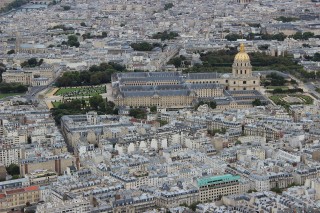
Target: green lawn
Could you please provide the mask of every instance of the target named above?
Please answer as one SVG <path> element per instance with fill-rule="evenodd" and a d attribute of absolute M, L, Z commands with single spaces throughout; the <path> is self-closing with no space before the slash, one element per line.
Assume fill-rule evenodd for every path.
<path fill-rule="evenodd" d="M 61 88 L 54 94 L 58 96 L 72 97 L 91 96 L 98 94 L 101 94 L 106 92 L 106 87 L 104 86 L 99 86 L 93 87 L 90 86 L 86 87 L 71 87 Z"/>
<path fill-rule="evenodd" d="M 266 89 L 278 89 L 287 90 L 290 89 L 286 86 L 267 86 Z"/>
<path fill-rule="evenodd" d="M 57 102 L 51 102 L 54 108 L 58 108 L 59 106 L 60 105 L 64 103 L 60 101 L 55 101 Z M 80 99 L 76 98 L 79 100 L 85 100 L 87 105 L 89 105 L 89 99 L 88 98 Z"/>
<path fill-rule="evenodd" d="M 268 98 L 271 99 L 275 104 L 280 105 L 284 105 L 282 106 L 288 105 L 301 104 L 299 103 L 289 103 L 282 99 L 282 98 L 288 96 L 286 95 L 273 95 Z M 288 95 L 294 97 L 298 97 L 303 100 L 304 104 L 313 104 L 313 100 L 310 96 L 306 95 Z"/>
<path fill-rule="evenodd" d="M 0 99 L 5 98 L 11 96 L 22 95 L 25 93 L 0 93 Z"/>
<path fill-rule="evenodd" d="M 281 102 L 281 97 L 277 95 L 272 95 L 274 96 L 270 96 L 269 99 L 271 99 L 276 105 L 280 100 Z"/>
<path fill-rule="evenodd" d="M 313 98 L 309 97 L 311 96 L 303 95 L 295 95 L 298 97 L 302 99 L 304 99 L 302 100 L 306 103 L 304 104 L 313 104 L 313 100 L 314 102 Z"/>
<path fill-rule="evenodd" d="M 63 103 L 59 101 L 55 102 L 52 102 L 53 107 L 56 108 L 61 104 Z"/>

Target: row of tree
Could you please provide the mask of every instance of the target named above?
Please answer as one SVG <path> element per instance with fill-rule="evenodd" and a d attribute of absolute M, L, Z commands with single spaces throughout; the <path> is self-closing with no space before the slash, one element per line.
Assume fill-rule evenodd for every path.
<path fill-rule="evenodd" d="M 279 75 L 276 73 L 272 73 L 266 76 L 266 80 L 264 82 L 264 86 L 284 86 L 287 82 L 284 77 Z"/>
<path fill-rule="evenodd" d="M 277 18 L 275 18 L 275 20 L 280 21 L 285 23 L 288 22 L 293 22 L 299 20 L 299 18 L 293 17 L 289 17 L 281 16 Z"/>
<path fill-rule="evenodd" d="M 62 76 L 58 78 L 56 82 L 56 86 L 61 87 L 77 86 L 96 85 L 104 83 L 110 83 L 111 81 L 111 75 L 116 72 L 120 72 L 125 71 L 125 67 L 121 66 L 121 65 L 110 62 L 111 63 L 102 63 L 99 65 L 94 65 L 89 68 L 89 69 L 90 70 L 77 72 L 78 71 L 69 72 L 65 72 Z"/>
<path fill-rule="evenodd" d="M 160 47 L 161 48 L 163 47 L 162 44 L 158 43 L 151 43 L 153 44 L 146 42 L 142 42 L 138 43 L 131 43 L 130 46 L 136 51 L 150 51 L 156 47 Z"/>
<path fill-rule="evenodd" d="M 37 58 L 32 58 L 28 59 L 29 60 L 23 62 L 20 64 L 22 68 L 23 67 L 34 67 L 42 65 L 44 60 L 42 59 L 38 60 Z"/>
<path fill-rule="evenodd" d="M 20 7 L 28 3 L 30 1 L 28 0 L 14 0 L 6 6 L 0 9 L 0 12 L 7 12 L 13 9 L 15 9 Z"/>
<path fill-rule="evenodd" d="M 191 64 L 190 61 L 185 61 L 187 60 L 185 56 L 182 55 L 177 57 L 171 58 L 168 62 L 168 64 L 172 64 L 177 68 L 181 67 L 183 61 L 185 65 L 189 65 Z"/>
<path fill-rule="evenodd" d="M 28 89 L 28 87 L 24 85 L 17 83 L 9 83 L 1 82 L 0 85 L 0 93 L 23 93 L 27 91 Z"/>
<path fill-rule="evenodd" d="M 67 115 L 71 115 L 84 114 L 89 111 L 91 110 L 95 110 L 96 111 L 100 114 L 118 114 L 118 110 L 113 102 L 106 99 L 103 99 L 101 95 L 96 95 L 89 98 L 89 106 L 86 101 L 82 99 L 75 99 L 68 101 L 66 101 L 58 106 L 59 107 L 53 108 L 51 110 L 52 114 L 56 123 L 60 125 L 60 120 L 62 116 Z"/>
<path fill-rule="evenodd" d="M 179 36 L 179 34 L 175 32 L 171 32 L 165 31 L 163 32 L 159 32 L 153 35 L 152 38 L 155 39 L 161 39 L 161 41 L 168 40 L 172 40 Z"/>
<path fill-rule="evenodd" d="M 52 27 L 46 29 L 49 30 L 62 29 L 64 31 L 70 31 L 75 29 L 72 27 L 68 27 L 62 24 L 58 25 L 56 25 Z"/>
<path fill-rule="evenodd" d="M 88 32 L 88 33 L 83 34 L 82 36 L 83 40 L 90 39 L 102 39 L 107 37 L 108 36 L 107 32 L 102 32 L 102 34 L 100 35 L 90 35 L 92 34 Z"/>
<path fill-rule="evenodd" d="M 68 41 L 64 41 L 63 40 L 62 45 L 66 45 L 72 47 L 78 47 L 80 46 L 80 42 L 78 41 L 78 37 L 75 35 L 69 35 L 68 37 Z"/>
<path fill-rule="evenodd" d="M 295 93 L 302 93 L 304 92 L 302 88 L 285 89 L 280 88 L 277 88 L 273 90 L 272 93 L 275 94 L 279 94 L 292 93 L 290 94 Z"/>
<path fill-rule="evenodd" d="M 316 77 L 314 72 L 308 72 L 303 69 L 303 66 L 300 65 L 294 60 L 292 55 L 284 54 L 284 56 L 279 56 L 277 57 L 268 55 L 264 53 L 254 52 L 249 54 L 253 68 L 253 70 L 259 71 L 260 70 L 276 70 L 291 74 L 299 78 L 308 79 L 313 79 Z M 204 53 L 200 53 L 200 58 L 202 62 L 202 65 L 196 64 L 192 67 L 183 71 L 185 72 L 218 72 L 222 73 L 227 72 L 231 72 L 232 66 L 234 59 L 235 54 L 238 52 L 237 48 L 231 48 L 231 47 L 227 50 L 222 50 Z"/>
<path fill-rule="evenodd" d="M 243 35 L 232 33 L 225 36 L 225 38 L 229 41 L 235 41 L 239 39 L 254 40 L 274 40 L 283 41 L 283 40 L 288 37 L 283 33 L 279 33 L 271 35 L 272 34 L 258 34 L 250 33 L 247 35 Z"/>
<path fill-rule="evenodd" d="M 303 32 L 305 33 L 300 32 L 296 32 L 295 34 L 288 36 L 283 33 L 269 34 L 259 34 L 249 33 L 248 35 L 244 35 L 233 33 L 226 35 L 225 38 L 226 39 L 229 41 L 235 41 L 239 39 L 254 40 L 271 40 L 284 41 L 285 38 L 290 37 L 288 38 L 293 38 L 296 40 L 307 40 L 310 38 L 320 38 L 320 35 L 315 35 L 314 33 L 310 32 Z"/>

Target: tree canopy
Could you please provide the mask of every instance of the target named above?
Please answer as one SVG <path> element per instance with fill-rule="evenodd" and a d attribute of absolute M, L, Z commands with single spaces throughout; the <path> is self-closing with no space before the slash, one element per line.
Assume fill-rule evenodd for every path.
<path fill-rule="evenodd" d="M 154 48 L 157 47 L 161 47 L 161 44 L 157 43 L 149 44 L 151 43 L 146 42 L 142 42 L 140 43 L 131 43 L 130 46 L 136 51 L 150 51 Z"/>
<path fill-rule="evenodd" d="M 165 31 L 163 32 L 159 32 L 153 35 L 152 38 L 155 39 L 161 39 L 162 41 L 167 40 L 172 40 L 179 36 L 179 34 L 175 32 L 171 32 Z"/>
<path fill-rule="evenodd" d="M 0 85 L 0 93 L 22 93 L 27 91 L 28 89 L 28 87 L 19 83 L 11 83 L 1 82 Z"/>
<path fill-rule="evenodd" d="M 13 1 L 6 6 L 7 7 L 1 8 L 0 12 L 6 12 L 11 10 L 14 9 L 18 8 L 28 3 L 30 1 L 28 0 L 13 0 Z"/>
<path fill-rule="evenodd" d="M 12 176 L 16 175 L 20 175 L 20 169 L 18 165 L 14 164 L 10 164 L 7 168 L 6 166 L 7 173 Z"/>
<path fill-rule="evenodd" d="M 34 67 L 42 65 L 42 64 L 44 60 L 42 59 L 39 60 L 39 62 L 37 58 L 32 58 L 28 59 L 28 60 L 21 63 L 21 67 Z"/>
<path fill-rule="evenodd" d="M 101 95 L 95 95 L 89 98 L 89 107 L 87 104 L 85 100 L 83 99 L 75 99 L 68 101 L 66 101 L 55 108 L 52 108 L 51 111 L 55 121 L 59 126 L 60 124 L 60 120 L 62 116 L 67 115 L 71 115 L 84 114 L 89 111 L 93 110 L 98 112 L 100 114 L 118 114 L 118 110 L 115 105 L 112 101 L 108 101 L 105 99 L 103 99 Z"/>
<path fill-rule="evenodd" d="M 134 109 L 130 109 L 129 114 L 129 116 L 131 116 L 138 119 L 146 119 L 147 115 L 147 113 L 146 109 L 142 108 L 132 108 Z"/>
<path fill-rule="evenodd" d="M 79 47 L 80 45 L 79 40 L 78 42 L 78 37 L 75 35 L 69 35 L 68 37 L 68 41 L 64 41 L 63 40 L 62 45 L 66 45 L 72 47 Z"/>
<path fill-rule="evenodd" d="M 288 37 L 283 33 L 279 33 L 271 35 L 272 34 L 258 34 L 250 33 L 247 35 L 243 35 L 232 33 L 225 36 L 225 38 L 229 41 L 235 41 L 239 39 L 254 40 L 274 40 L 283 41 L 283 40 Z"/>
<path fill-rule="evenodd" d="M 166 3 L 164 7 L 164 10 L 167 10 L 173 7 L 175 5 L 172 3 Z"/>
<path fill-rule="evenodd" d="M 288 22 L 293 22 L 299 20 L 299 18 L 293 17 L 289 17 L 281 16 L 277 18 L 275 18 L 275 20 L 285 22 L 283 23 Z"/>
<path fill-rule="evenodd" d="M 318 53 L 315 53 L 312 59 L 314 61 L 320 61 L 320 52 L 316 52 Z"/>
<path fill-rule="evenodd" d="M 65 72 L 62 76 L 58 78 L 56 82 L 56 86 L 61 87 L 75 86 L 96 85 L 106 83 L 110 83 L 111 81 L 111 75 L 116 72 L 120 72 L 125 71 L 125 67 L 121 66 L 121 65 L 110 62 L 111 63 L 102 63 L 99 65 L 94 65 L 89 68 L 90 69 L 86 71 L 76 72 L 78 71 Z"/>

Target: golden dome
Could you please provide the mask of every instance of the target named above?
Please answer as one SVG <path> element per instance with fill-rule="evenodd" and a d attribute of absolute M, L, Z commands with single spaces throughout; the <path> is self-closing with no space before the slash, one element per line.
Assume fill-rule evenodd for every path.
<path fill-rule="evenodd" d="M 239 53 L 237 53 L 234 60 L 237 61 L 250 61 L 250 57 L 249 56 L 245 51 L 245 47 L 243 43 L 240 44 L 240 49 Z"/>

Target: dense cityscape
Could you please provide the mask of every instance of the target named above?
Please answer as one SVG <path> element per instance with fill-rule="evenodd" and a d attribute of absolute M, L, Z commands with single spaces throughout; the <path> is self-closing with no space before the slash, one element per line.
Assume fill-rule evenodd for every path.
<path fill-rule="evenodd" d="M 116 213 L 210 213 L 320 213 L 320 0 L 166 0 L 0 0 L 0 213 L 97 213 L 101 212 Z"/>

